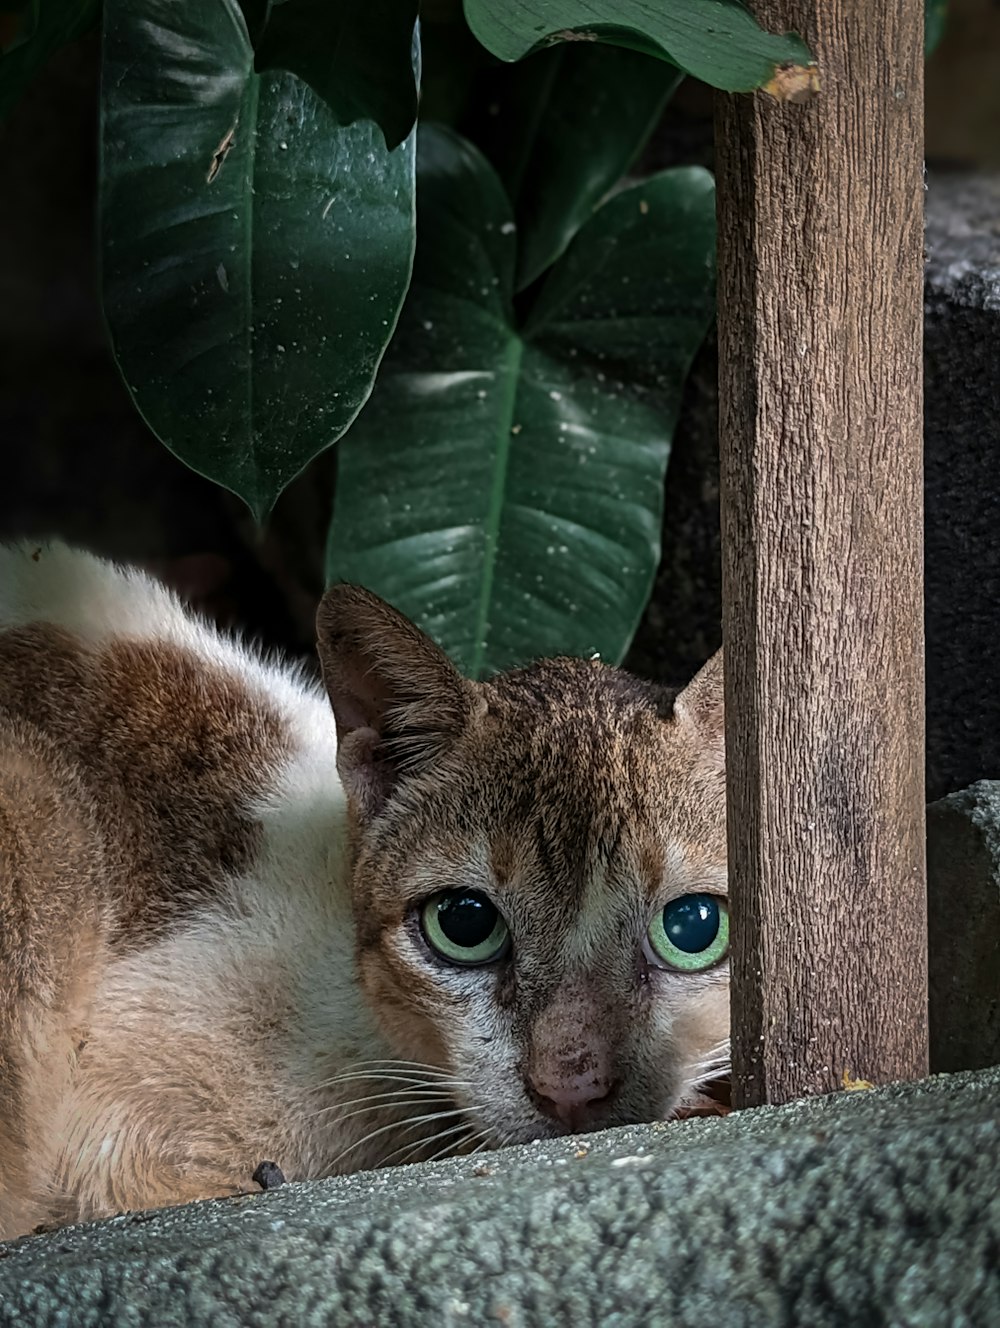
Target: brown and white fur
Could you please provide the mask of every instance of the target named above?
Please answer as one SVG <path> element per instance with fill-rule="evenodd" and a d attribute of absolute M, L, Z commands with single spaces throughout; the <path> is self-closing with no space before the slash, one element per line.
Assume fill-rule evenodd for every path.
<path fill-rule="evenodd" d="M 675 895 L 726 892 L 721 672 L 717 659 L 678 697 L 596 663 L 553 659 L 476 684 L 462 679 L 437 646 L 371 593 L 335 586 L 318 614 L 319 652 L 327 690 L 199 621 L 166 589 L 145 577 L 57 544 L 0 549 L 0 1238 L 49 1223 L 247 1190 L 254 1167 L 268 1158 L 292 1180 L 668 1116 L 726 1063 L 728 965 L 692 975 L 650 967 L 641 945 L 651 915 Z M 422 940 L 415 910 L 432 893 L 453 887 L 485 892 L 506 917 L 513 943 L 508 958 L 479 968 L 449 967 Z"/>

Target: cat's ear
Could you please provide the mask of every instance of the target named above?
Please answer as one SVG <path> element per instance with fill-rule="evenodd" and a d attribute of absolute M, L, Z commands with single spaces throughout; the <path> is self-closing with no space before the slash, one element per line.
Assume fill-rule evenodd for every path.
<path fill-rule="evenodd" d="M 402 775 L 427 768 L 454 741 L 481 706 L 475 686 L 462 677 L 444 652 L 409 620 L 372 592 L 353 585 L 336 584 L 325 592 L 317 614 L 318 651 L 325 685 L 334 712 L 338 739 L 338 769 L 359 819 L 368 820 L 377 815 Z"/>
<path fill-rule="evenodd" d="M 724 765 L 725 753 L 724 687 L 723 652 L 720 648 L 707 662 L 684 689 L 676 697 L 673 708 L 675 718 L 678 723 L 692 730 L 692 735 L 702 744 L 702 748 Z"/>

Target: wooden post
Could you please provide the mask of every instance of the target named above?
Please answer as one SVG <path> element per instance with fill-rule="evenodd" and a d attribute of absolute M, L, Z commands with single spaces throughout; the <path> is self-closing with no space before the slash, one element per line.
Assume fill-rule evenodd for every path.
<path fill-rule="evenodd" d="M 797 102 L 769 95 L 719 96 L 716 125 L 719 233 L 719 321 L 730 878 L 733 916 L 733 1089 L 735 1105 L 751 1105 L 836 1090 L 848 1079 L 880 1083 L 927 1073 L 922 572 L 923 0 L 756 0 L 752 8 L 768 31 L 799 31 L 815 55 L 819 87 Z"/>

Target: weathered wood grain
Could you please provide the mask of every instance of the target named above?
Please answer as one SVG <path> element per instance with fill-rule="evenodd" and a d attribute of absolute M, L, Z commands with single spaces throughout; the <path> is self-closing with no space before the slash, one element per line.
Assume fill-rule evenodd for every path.
<path fill-rule="evenodd" d="M 926 908 L 923 773 L 922 439 L 923 0 L 755 0 L 755 15 L 770 31 L 798 30 L 816 56 L 820 89 L 797 103 L 766 95 L 719 97 L 717 108 L 720 380 L 730 873 L 734 924 L 733 967 L 734 1101 L 746 1106 L 834 1090 L 848 1077 L 877 1083 L 922 1075 L 927 1067 Z"/>

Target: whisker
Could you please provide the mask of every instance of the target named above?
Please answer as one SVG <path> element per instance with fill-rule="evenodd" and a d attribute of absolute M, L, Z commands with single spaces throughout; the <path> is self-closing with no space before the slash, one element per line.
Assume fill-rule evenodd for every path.
<path fill-rule="evenodd" d="M 317 1084 L 314 1091 L 320 1091 L 342 1083 L 360 1082 L 366 1080 L 378 1080 L 386 1082 L 396 1082 L 406 1084 L 436 1084 L 459 1085 L 464 1088 L 470 1087 L 468 1081 L 441 1074 L 432 1075 L 424 1073 L 418 1075 L 411 1072 L 405 1074 L 395 1071 L 385 1071 L 365 1070 L 348 1072 L 334 1076 Z"/>
<path fill-rule="evenodd" d="M 386 1110 L 392 1108 L 403 1108 L 436 1105 L 449 1100 L 440 1094 L 429 1095 L 407 1098 L 391 1102 L 384 1102 L 379 1105 L 371 1105 L 372 1098 L 368 1100 L 369 1105 L 359 1106 L 354 1110 L 346 1112 L 336 1117 L 333 1123 L 338 1124 L 371 1111 Z M 335 1106 L 323 1110 L 328 1111 L 336 1110 Z M 322 1113 L 316 1112 L 314 1116 L 306 1119 L 312 1119 Z M 345 1106 L 355 1105 L 346 1102 Z M 367 1099 L 360 1099 L 361 1103 Z M 379 1100 L 377 1094 L 375 1100 Z"/>
<path fill-rule="evenodd" d="M 693 1067 L 688 1077 L 695 1081 L 700 1081 L 717 1077 L 721 1074 L 730 1070 L 730 1061 L 721 1061 L 713 1064 L 701 1064 Z"/>
<path fill-rule="evenodd" d="M 450 1071 L 430 1063 L 412 1060 L 387 1058 L 383 1059 L 371 1058 L 350 1063 L 345 1069 L 347 1073 L 353 1070 L 386 1069 L 416 1071 L 423 1074 L 450 1077 Z"/>
<path fill-rule="evenodd" d="M 432 1063 L 403 1058 L 371 1058 L 354 1063 L 361 1065 L 370 1065 L 374 1064 L 383 1065 L 399 1065 L 419 1067 L 438 1071 L 440 1067 L 435 1066 Z"/>
<path fill-rule="evenodd" d="M 316 1110 L 308 1115 L 305 1119 L 314 1119 L 325 1114 L 341 1111 L 350 1107 L 379 1103 L 387 1107 L 395 1105 L 403 1106 L 419 1105 L 423 1102 L 431 1103 L 436 1100 L 445 1100 L 446 1096 L 439 1088 L 414 1085 L 349 1099 L 342 1102 L 334 1102 Z M 376 1111 L 375 1105 L 368 1108 Z"/>
<path fill-rule="evenodd" d="M 479 1154 L 485 1151 L 491 1150 L 494 1146 L 491 1136 L 491 1131 L 484 1126 L 471 1137 L 477 1141 L 475 1147 L 470 1150 L 470 1156 Z"/>
<path fill-rule="evenodd" d="M 446 1143 L 429 1157 L 423 1160 L 429 1163 L 433 1162 L 446 1155 L 452 1154 L 456 1148 L 459 1148 L 470 1141 L 472 1134 Z M 445 1135 L 439 1134 L 430 1142 L 435 1142 Z"/>
<path fill-rule="evenodd" d="M 470 1137 L 470 1143 L 472 1139 L 478 1140 L 475 1149 L 471 1150 L 476 1153 L 482 1151 L 489 1145 L 490 1135 L 489 1129 L 485 1127 L 481 1127 Z"/>
<path fill-rule="evenodd" d="M 704 1082 L 729 1071 L 731 1067 L 731 1056 L 729 1040 L 726 1039 L 712 1048 L 691 1067 L 689 1077 L 692 1083 Z"/>
<path fill-rule="evenodd" d="M 678 1099 L 678 1107 L 701 1109 L 708 1100 L 703 1091 L 715 1082 L 731 1074 L 730 1039 L 724 1039 L 710 1050 L 690 1068 Z"/>
<path fill-rule="evenodd" d="M 691 1067 L 686 1077 L 689 1082 L 701 1082 L 718 1076 L 729 1068 L 728 1063 L 721 1063 L 714 1066 L 697 1066 Z"/>
<path fill-rule="evenodd" d="M 713 1046 L 706 1052 L 700 1060 L 704 1062 L 710 1062 L 720 1060 L 729 1061 L 731 1054 L 731 1048 L 730 1039 L 726 1038 Z"/>
<path fill-rule="evenodd" d="M 514 1131 L 508 1130 L 497 1140 L 491 1140 L 488 1131 L 486 1141 L 486 1148 L 494 1151 L 509 1146 L 512 1142 L 514 1138 Z"/>
<path fill-rule="evenodd" d="M 381 1070 L 371 1069 L 345 1071 L 320 1082 L 319 1086 L 324 1087 L 346 1081 L 375 1078 L 390 1080 L 395 1079 L 418 1082 L 437 1082 L 443 1080 L 450 1080 L 454 1077 L 441 1074 L 430 1074 L 426 1072 L 404 1071 L 398 1069 L 386 1068 Z"/>
<path fill-rule="evenodd" d="M 392 1165 L 392 1159 L 399 1159 L 393 1164 L 401 1165 L 416 1152 L 429 1146 L 440 1139 L 463 1132 L 471 1132 L 469 1123 L 464 1120 L 455 1125 L 437 1132 L 426 1139 L 419 1139 L 409 1144 L 403 1145 L 388 1156 L 382 1165 Z M 444 1152 L 463 1143 L 464 1139 L 448 1143 L 440 1150 L 431 1157 L 422 1159 L 424 1161 L 433 1161 Z"/>
<path fill-rule="evenodd" d="M 460 1114 L 460 1109 L 456 1107 L 451 1109 L 412 1118 L 407 1122 L 392 1122 L 369 1133 L 334 1158 L 330 1165 L 330 1173 L 346 1157 L 357 1149 L 366 1145 L 376 1138 L 391 1130 L 402 1130 L 408 1132 L 421 1124 L 455 1115 Z"/>

